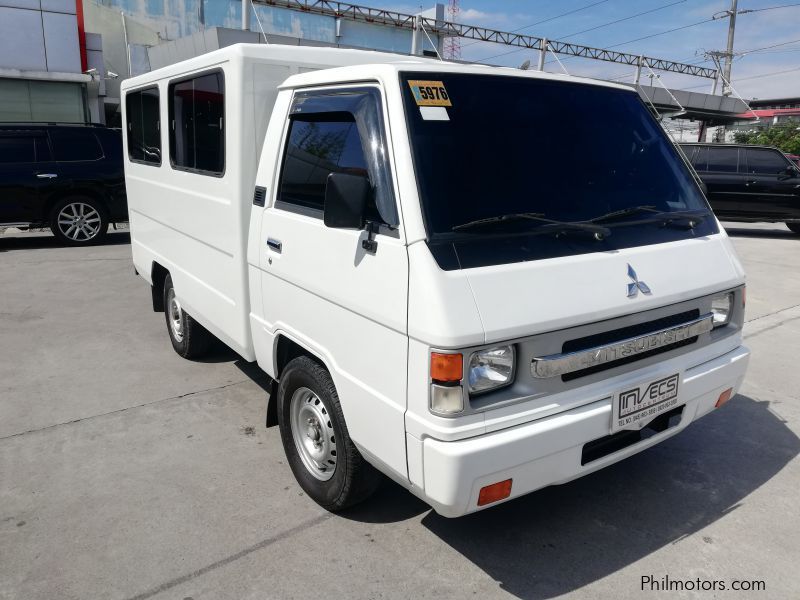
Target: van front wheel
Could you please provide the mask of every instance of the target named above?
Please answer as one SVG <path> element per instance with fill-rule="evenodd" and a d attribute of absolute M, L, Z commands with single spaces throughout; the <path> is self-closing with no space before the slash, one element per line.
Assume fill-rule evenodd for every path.
<path fill-rule="evenodd" d="M 320 364 L 308 357 L 302 356 L 291 360 L 281 375 L 277 393 L 279 426 L 286 456 L 296 479 L 304 491 L 323 508 L 335 512 L 361 502 L 374 492 L 380 482 L 381 476 L 360 454 L 350 439 L 336 390 L 329 373 Z"/>
<path fill-rule="evenodd" d="M 163 297 L 163 303 L 168 333 L 174 350 L 182 357 L 188 359 L 194 359 L 202 357 L 208 351 L 212 338 L 211 334 L 189 315 L 183 309 L 176 295 L 171 275 L 167 275 L 164 282 Z"/>

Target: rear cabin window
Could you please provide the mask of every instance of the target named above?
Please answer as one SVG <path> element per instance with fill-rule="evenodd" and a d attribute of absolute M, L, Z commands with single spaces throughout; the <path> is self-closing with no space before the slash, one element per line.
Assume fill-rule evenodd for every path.
<path fill-rule="evenodd" d="M 707 170 L 717 172 L 727 172 L 736 173 L 738 166 L 738 148 L 708 147 Z"/>
<path fill-rule="evenodd" d="M 344 112 L 311 114 L 299 117 L 293 116 L 290 127 L 277 200 L 285 208 L 296 206 L 323 212 L 326 184 L 328 175 L 335 172 L 355 175 L 368 176 L 368 170 L 357 125 L 352 114 Z"/>
<path fill-rule="evenodd" d="M 786 171 L 788 163 L 783 156 L 772 150 L 764 149 L 746 148 L 747 164 L 747 172 L 751 174 L 756 174 L 779 175 Z"/>
<path fill-rule="evenodd" d="M 58 128 L 50 130 L 50 138 L 53 145 L 54 157 L 56 161 L 63 162 L 94 161 L 102 159 L 104 155 L 103 149 L 91 128 L 68 127 L 62 129 Z"/>
<path fill-rule="evenodd" d="M 169 109 L 170 127 L 169 134 L 171 163 L 175 169 L 187 170 L 213 176 L 222 176 L 225 168 L 224 103 L 224 80 L 221 70 L 169 84 Z"/>
<path fill-rule="evenodd" d="M 161 165 L 161 157 L 160 116 L 159 107 L 159 93 L 157 88 L 150 88 L 139 91 L 129 92 L 126 96 L 127 132 L 127 140 L 128 156 L 131 161 L 154 165 Z"/>

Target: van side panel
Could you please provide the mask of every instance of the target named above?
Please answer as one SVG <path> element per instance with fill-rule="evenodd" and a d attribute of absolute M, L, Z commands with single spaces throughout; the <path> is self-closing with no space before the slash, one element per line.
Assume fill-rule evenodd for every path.
<path fill-rule="evenodd" d="M 160 167 L 131 162 L 126 156 L 126 182 L 128 189 L 131 233 L 134 261 L 140 272 L 150 274 L 152 260 L 158 262 L 170 272 L 179 299 L 187 312 L 245 358 L 253 359 L 252 344 L 246 315 L 248 303 L 244 258 L 246 230 L 242 226 L 246 218 L 240 199 L 242 192 L 242 141 L 231 133 L 242 130 L 245 95 L 234 92 L 243 86 L 241 59 L 234 56 L 232 60 L 159 81 L 162 158 Z M 225 162 L 223 175 L 219 177 L 174 169 L 169 151 L 173 124 L 169 121 L 169 82 L 215 69 L 222 70 L 224 77 L 224 100 Z"/>

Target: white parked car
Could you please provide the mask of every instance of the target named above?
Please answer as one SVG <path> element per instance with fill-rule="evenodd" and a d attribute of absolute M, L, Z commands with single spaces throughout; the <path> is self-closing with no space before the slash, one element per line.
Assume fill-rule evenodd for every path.
<path fill-rule="evenodd" d="M 301 487 L 322 506 L 336 511 L 366 498 L 384 473 L 447 516 L 457 516 L 598 470 L 668 438 L 729 399 L 741 386 L 750 353 L 742 344 L 745 272 L 685 162 L 631 88 L 561 75 L 448 63 L 365 51 L 271 45 L 236 45 L 123 82 L 127 187 L 134 266 L 152 288 L 154 310 L 163 310 L 174 349 L 188 359 L 204 353 L 212 334 L 274 378 L 267 421 L 278 422 L 288 460 Z"/>

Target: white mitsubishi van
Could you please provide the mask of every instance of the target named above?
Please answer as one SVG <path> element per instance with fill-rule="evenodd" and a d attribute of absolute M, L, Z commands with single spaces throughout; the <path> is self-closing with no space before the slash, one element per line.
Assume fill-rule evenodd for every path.
<path fill-rule="evenodd" d="M 163 311 L 173 347 L 186 359 L 200 356 L 215 336 L 274 378 L 266 424 L 278 423 L 288 461 L 301 487 L 324 508 L 337 511 L 368 497 L 384 473 L 448 517 L 460 516 L 597 470 L 659 443 L 726 402 L 741 386 L 750 353 L 741 343 L 745 296 L 743 269 L 686 162 L 633 90 L 620 85 L 544 73 L 448 63 L 366 51 L 239 44 L 123 82 L 127 188 L 134 268 L 151 285 L 154 310 Z"/>

